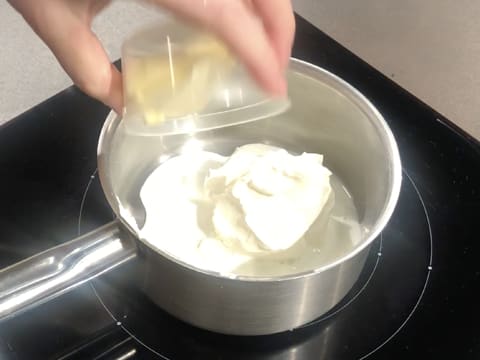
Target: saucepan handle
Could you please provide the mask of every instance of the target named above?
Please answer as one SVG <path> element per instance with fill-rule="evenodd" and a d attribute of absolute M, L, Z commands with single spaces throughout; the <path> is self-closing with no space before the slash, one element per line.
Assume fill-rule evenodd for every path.
<path fill-rule="evenodd" d="M 136 246 L 135 241 L 132 237 L 121 225 L 119 221 L 115 220 L 93 231 L 75 239 L 33 256 L 0 271 L 0 319 L 6 318 L 40 303 L 44 302 L 65 292 L 135 257 L 136 253 Z"/>

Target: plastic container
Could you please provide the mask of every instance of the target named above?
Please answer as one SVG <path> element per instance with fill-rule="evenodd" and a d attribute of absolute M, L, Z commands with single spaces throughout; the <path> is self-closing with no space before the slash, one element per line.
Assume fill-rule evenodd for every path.
<path fill-rule="evenodd" d="M 250 76 L 243 66 L 230 53 L 223 43 L 208 33 L 175 20 L 151 25 L 135 33 L 124 42 L 122 50 L 122 69 L 124 84 L 124 107 L 123 119 L 126 130 L 131 133 L 148 136 L 181 133 L 188 133 L 249 122 L 276 115 L 288 109 L 290 104 L 288 99 L 271 97 L 264 92 Z"/>

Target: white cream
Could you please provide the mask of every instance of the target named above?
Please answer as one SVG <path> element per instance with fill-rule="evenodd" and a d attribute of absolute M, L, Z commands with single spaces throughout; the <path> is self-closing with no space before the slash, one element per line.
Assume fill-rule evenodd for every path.
<path fill-rule="evenodd" d="M 235 243 L 240 247 L 249 252 L 273 251 L 286 250 L 299 241 L 321 212 L 332 192 L 329 180 L 331 174 L 329 170 L 322 166 L 323 156 L 316 154 L 304 154 L 295 156 L 282 149 L 260 144 L 252 144 L 239 147 L 221 168 L 211 170 L 206 182 L 206 190 L 214 202 L 213 223 L 217 236 L 228 244 Z"/>
<path fill-rule="evenodd" d="M 146 211 L 146 222 L 139 235 L 159 249 L 186 263 L 202 269 L 214 271 L 230 276 L 240 275 L 261 276 L 284 275 L 316 268 L 349 251 L 359 240 L 360 232 L 354 206 L 347 194 L 340 191 L 342 185 L 335 185 L 335 202 L 330 181 L 333 175 L 322 164 L 322 155 L 313 154 L 291 155 L 284 150 L 275 147 L 259 144 L 241 146 L 228 158 L 209 152 L 201 151 L 179 155 L 164 162 L 149 175 L 141 190 L 140 197 Z M 348 223 L 336 221 L 338 218 L 347 219 Z"/>

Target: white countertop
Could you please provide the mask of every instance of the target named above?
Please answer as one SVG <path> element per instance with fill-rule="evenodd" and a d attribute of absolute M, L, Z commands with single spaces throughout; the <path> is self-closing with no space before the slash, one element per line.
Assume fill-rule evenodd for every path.
<path fill-rule="evenodd" d="M 415 1 L 377 0 L 293 0 L 296 11 L 356 54 L 480 140 L 480 20 L 480 2 L 473 0 L 444 1 L 432 0 Z M 5 122 L 70 85 L 70 81 L 48 50 L 6 1 L 0 1 L 0 123 Z M 94 21 L 94 29 L 104 44 L 111 59 L 120 58 L 120 45 L 124 36 L 143 23 L 152 20 L 158 15 L 131 1 L 117 0 Z"/>
<path fill-rule="evenodd" d="M 293 0 L 300 14 L 351 51 L 475 137 L 480 140 L 480 1 L 474 0 L 447 1 L 443 0 L 361 0 Z"/>

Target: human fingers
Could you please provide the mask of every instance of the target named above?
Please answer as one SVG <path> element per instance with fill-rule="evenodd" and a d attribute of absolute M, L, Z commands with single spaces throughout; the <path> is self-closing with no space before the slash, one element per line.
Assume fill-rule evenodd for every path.
<path fill-rule="evenodd" d="M 54 36 L 48 40 L 46 42 L 66 72 L 77 86 L 87 94 L 101 101 L 121 115 L 123 105 L 122 88 L 122 80 L 120 72 L 112 65 L 100 42 L 93 32 L 85 25 L 80 24 L 77 26 L 72 26 L 64 35 Z"/>
<path fill-rule="evenodd" d="M 157 0 L 153 2 L 166 7 L 182 17 L 193 21 L 210 30 L 223 40 L 242 61 L 253 76 L 266 91 L 283 97 L 286 93 L 286 83 L 278 57 L 262 22 L 253 9 L 246 2 L 238 0 Z"/>
<path fill-rule="evenodd" d="M 252 0 L 252 4 L 260 16 L 267 32 L 278 56 L 281 68 L 285 70 L 288 64 L 291 53 L 295 30 L 295 20 L 292 7 L 290 0 Z"/>
<path fill-rule="evenodd" d="M 121 76 L 119 72 L 111 63 L 96 35 L 90 30 L 91 18 L 107 4 L 108 0 L 73 2 L 69 1 L 45 0 L 41 6 L 25 1 L 17 2 L 22 13 L 33 29 L 51 50 L 63 68 L 77 86 L 89 95 L 98 99 L 113 108 L 116 112 L 121 113 L 123 100 Z"/>

